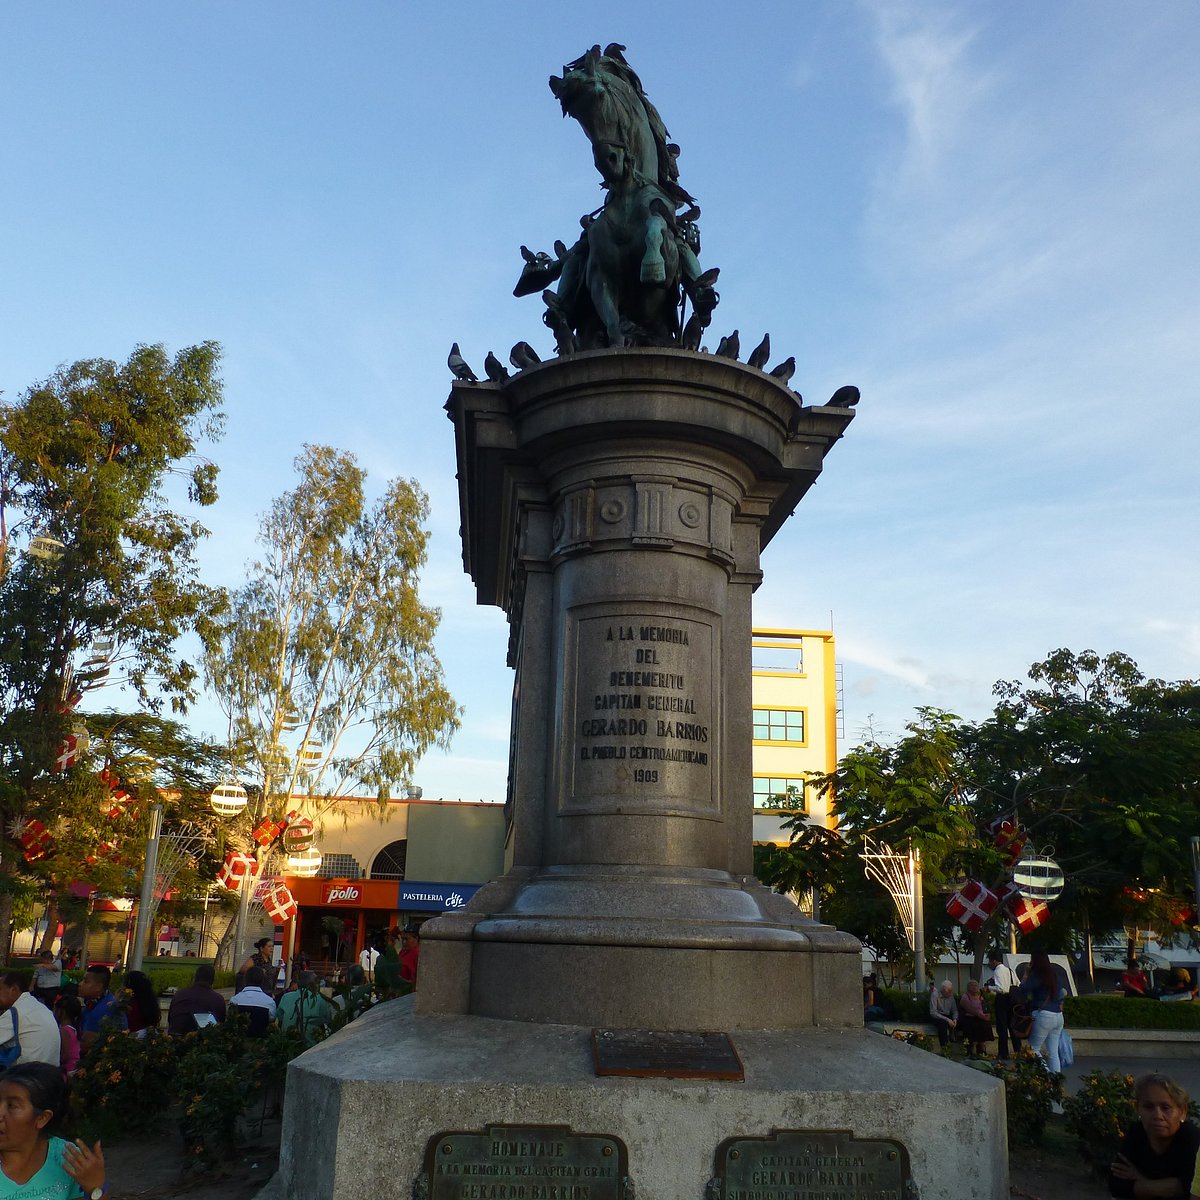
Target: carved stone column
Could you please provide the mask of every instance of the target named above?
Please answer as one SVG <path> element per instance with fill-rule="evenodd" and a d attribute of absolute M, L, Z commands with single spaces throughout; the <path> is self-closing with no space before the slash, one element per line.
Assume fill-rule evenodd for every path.
<path fill-rule="evenodd" d="M 590 352 L 529 368 L 503 384 L 455 384 L 447 407 L 456 429 L 464 559 L 481 602 L 504 607 L 511 624 L 509 663 L 516 669 L 510 799 L 512 870 L 478 892 L 468 909 L 425 925 L 417 1013 L 456 1012 L 518 1020 L 652 1028 L 788 1028 L 816 1024 L 861 1025 L 859 945 L 852 937 L 804 919 L 794 905 L 757 884 L 751 873 L 751 595 L 760 578 L 759 554 L 818 476 L 824 456 L 854 415 L 843 408 L 803 408 L 779 381 L 733 361 L 676 349 Z"/>

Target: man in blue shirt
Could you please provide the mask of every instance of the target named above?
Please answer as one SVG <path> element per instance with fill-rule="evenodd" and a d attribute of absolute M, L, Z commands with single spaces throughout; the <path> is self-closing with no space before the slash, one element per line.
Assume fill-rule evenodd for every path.
<path fill-rule="evenodd" d="M 127 1029 L 127 1019 L 110 989 L 111 972 L 107 966 L 93 965 L 88 967 L 79 985 L 78 994 L 85 1007 L 80 1024 L 80 1036 L 81 1048 L 86 1051 L 100 1031 L 101 1022 L 112 1021 L 117 1029 Z"/>

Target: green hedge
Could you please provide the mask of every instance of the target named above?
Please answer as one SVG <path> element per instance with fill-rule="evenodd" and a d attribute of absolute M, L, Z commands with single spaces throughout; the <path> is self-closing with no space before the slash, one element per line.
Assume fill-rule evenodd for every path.
<path fill-rule="evenodd" d="M 1200 1002 L 1163 1002 L 1147 999 L 1134 999 L 1112 994 L 1093 994 L 1066 998 L 1064 1002 L 1064 1016 L 1067 1028 L 1190 1030 L 1200 1031 Z"/>
<path fill-rule="evenodd" d="M 177 989 L 191 985 L 194 979 L 196 965 L 161 966 L 146 972 L 158 994 L 162 994 L 169 989 Z M 231 971 L 216 971 L 214 986 L 219 989 L 234 987 L 235 973 Z M 114 973 L 114 987 L 119 986 L 121 973 Z"/>
<path fill-rule="evenodd" d="M 1133 999 L 1111 994 L 1093 994 L 1066 998 L 1064 1002 L 1064 1017 L 1067 1028 L 1190 1030 L 1200 1031 L 1200 1002 L 1163 1002 L 1146 999 Z M 880 992 L 897 1021 L 908 1022 L 930 1021 L 927 994 L 915 995 L 902 989 L 880 988 Z M 985 992 L 985 1005 L 990 1015 L 993 1011 L 993 997 Z"/>

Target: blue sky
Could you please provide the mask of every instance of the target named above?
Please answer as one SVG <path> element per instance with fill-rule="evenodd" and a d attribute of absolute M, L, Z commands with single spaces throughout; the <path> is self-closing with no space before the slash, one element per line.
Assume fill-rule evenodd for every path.
<path fill-rule="evenodd" d="M 137 342 L 221 341 L 229 429 L 211 453 L 223 470 L 203 563 L 212 582 L 239 583 L 258 515 L 291 481 L 291 462 L 305 440 L 353 450 L 375 478 L 416 477 L 434 505 L 425 597 L 444 610 L 439 652 L 466 719 L 450 755 L 428 755 L 416 777 L 429 796 L 503 798 L 510 689 L 503 614 L 478 608 L 461 566 L 445 352 L 455 339 L 473 364 L 523 338 L 550 352 L 537 298 L 513 299 L 520 243 L 547 248 L 599 202 L 598 181 L 580 128 L 562 119 L 545 80 L 594 42 L 621 41 L 681 149 L 681 180 L 702 205 L 703 263 L 722 270 L 712 341 L 737 326 L 747 347 L 769 329 L 778 358 L 796 354 L 795 387 L 817 403 L 846 381 L 863 389 L 859 415 L 807 499 L 768 550 L 754 617 L 765 625 L 836 628 L 850 744 L 868 724 L 891 736 L 924 704 L 978 718 L 990 709 L 990 688 L 1058 646 L 1130 652 L 1147 673 L 1173 679 L 1199 675 L 1200 241 L 1200 11 L 1195 4 L 832 2 L 565 5 L 561 3 L 114 3 L 7 6 L 0 15 L 0 388 L 10 400 L 66 360 L 126 357 Z M 220 733 L 220 718 L 201 707 L 195 723 Z"/>

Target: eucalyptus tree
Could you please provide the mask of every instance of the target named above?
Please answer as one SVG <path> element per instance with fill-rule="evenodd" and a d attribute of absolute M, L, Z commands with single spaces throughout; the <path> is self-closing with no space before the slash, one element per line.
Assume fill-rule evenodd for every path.
<path fill-rule="evenodd" d="M 54 826 L 60 840 L 74 836 L 57 824 L 77 785 L 53 766 L 79 715 L 72 712 L 82 693 L 118 674 L 148 710 L 167 705 L 181 712 L 194 697 L 199 671 L 178 649 L 181 635 L 204 630 L 220 607 L 220 594 L 200 582 L 194 551 L 207 531 L 195 519 L 175 510 L 185 504 L 199 508 L 215 502 L 217 467 L 199 453 L 202 443 L 219 435 L 223 421 L 218 345 L 210 342 L 183 349 L 170 358 L 162 346 L 138 345 L 125 363 L 92 358 L 67 365 L 25 391 L 15 403 L 0 405 L 0 821 L 9 837 L 28 818 Z M 5 896 L 15 888 L 12 864 L 23 857 L 10 842 L 0 855 L 0 929 L 8 929 Z"/>
<path fill-rule="evenodd" d="M 459 723 L 459 711 L 447 688 L 433 644 L 441 613 L 419 599 L 419 573 L 426 560 L 428 500 L 416 482 L 392 479 L 375 502 L 366 500 L 366 474 L 351 453 L 311 444 L 294 460 L 299 483 L 276 499 L 259 525 L 261 556 L 249 565 L 247 582 L 233 592 L 206 659 L 207 683 L 227 714 L 235 772 L 258 787 L 262 803 L 250 806 L 252 818 L 305 807 L 299 796 L 323 797 L 307 815 L 316 817 L 339 795 L 371 793 L 383 802 L 410 776 L 421 755 L 433 745 L 446 745 Z"/>

